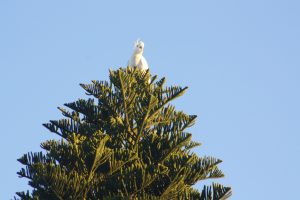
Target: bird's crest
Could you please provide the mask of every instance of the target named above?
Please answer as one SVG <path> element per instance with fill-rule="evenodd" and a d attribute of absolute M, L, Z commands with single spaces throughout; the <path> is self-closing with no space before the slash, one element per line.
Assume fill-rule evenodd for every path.
<path fill-rule="evenodd" d="M 135 47 L 142 45 L 140 46 L 144 46 L 144 44 L 142 40 L 141 39 L 137 39 L 134 44 L 134 48 L 137 48 Z"/>

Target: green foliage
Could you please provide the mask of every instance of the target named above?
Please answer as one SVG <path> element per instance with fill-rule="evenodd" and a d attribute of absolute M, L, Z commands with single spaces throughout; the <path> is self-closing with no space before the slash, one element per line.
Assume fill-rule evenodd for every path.
<path fill-rule="evenodd" d="M 29 185 L 33 188 L 32 192 L 17 192 L 18 197 L 25 200 L 34 199 L 65 200 L 132 199 L 198 199 L 205 200 L 226 199 L 230 194 L 230 188 L 215 184 L 209 187 L 205 186 L 201 192 L 191 188 L 196 182 L 207 179 L 224 177 L 223 173 L 217 167 L 221 160 L 210 157 L 200 158 L 190 150 L 200 144 L 191 140 L 192 135 L 185 130 L 195 123 L 196 116 L 186 114 L 181 111 L 176 111 L 170 102 L 184 93 L 186 89 L 178 86 L 166 87 L 164 78 L 156 82 L 156 76 L 151 77 L 148 71 L 146 73 L 134 68 L 128 67 L 109 72 L 109 81 L 92 81 L 92 84 L 81 84 L 86 93 L 94 97 L 86 100 L 82 99 L 64 105 L 72 111 L 62 108 L 58 108 L 66 118 L 51 121 L 44 126 L 61 137 L 58 141 L 50 140 L 41 144 L 43 152 L 26 154 L 17 160 L 25 166 L 18 172 L 19 176 L 29 179 Z"/>

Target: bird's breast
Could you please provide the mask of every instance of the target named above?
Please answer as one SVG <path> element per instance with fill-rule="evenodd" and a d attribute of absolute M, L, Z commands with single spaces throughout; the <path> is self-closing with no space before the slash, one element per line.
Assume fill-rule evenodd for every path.
<path fill-rule="evenodd" d="M 139 62 L 140 64 L 141 56 L 139 55 L 133 55 L 131 59 L 131 65 L 134 66 L 138 66 Z"/>

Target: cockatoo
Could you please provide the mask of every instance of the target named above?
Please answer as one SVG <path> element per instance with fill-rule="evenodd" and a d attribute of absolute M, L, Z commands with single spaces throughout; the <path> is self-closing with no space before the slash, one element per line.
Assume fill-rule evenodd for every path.
<path fill-rule="evenodd" d="M 142 40 L 138 39 L 135 43 L 134 47 L 134 51 L 133 54 L 128 62 L 128 66 L 135 67 L 137 67 L 142 70 L 145 71 L 149 69 L 148 64 L 146 60 L 143 56 L 144 46 L 144 44 Z"/>

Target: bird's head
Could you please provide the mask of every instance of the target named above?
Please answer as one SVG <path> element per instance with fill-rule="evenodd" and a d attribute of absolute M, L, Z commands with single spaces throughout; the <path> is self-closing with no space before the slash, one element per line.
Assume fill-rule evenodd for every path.
<path fill-rule="evenodd" d="M 134 53 L 137 54 L 142 54 L 144 49 L 144 44 L 142 40 L 139 39 L 135 42 L 134 47 Z"/>

